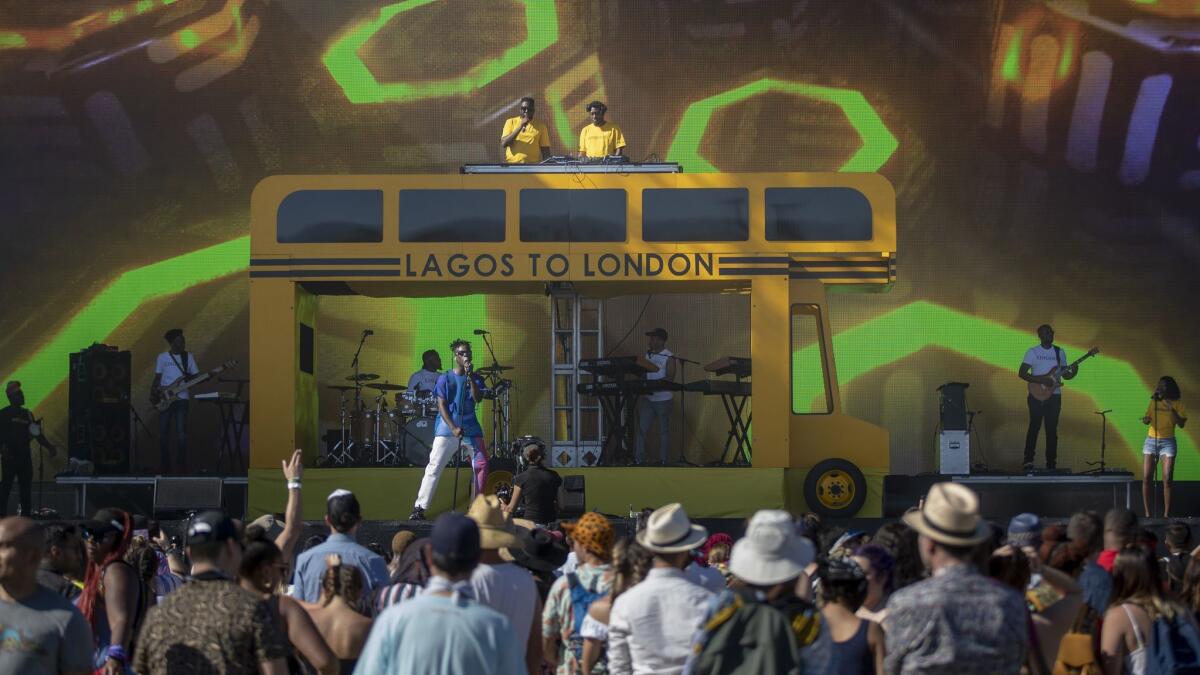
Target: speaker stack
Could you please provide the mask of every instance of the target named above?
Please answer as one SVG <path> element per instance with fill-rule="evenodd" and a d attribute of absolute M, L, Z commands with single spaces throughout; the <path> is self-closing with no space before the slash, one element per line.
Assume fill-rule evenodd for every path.
<path fill-rule="evenodd" d="M 104 345 L 94 345 L 87 349 L 70 355 L 69 408 L 69 452 L 71 457 L 92 461 L 98 474 L 128 474 L 130 470 L 130 423 L 131 353 Z"/>

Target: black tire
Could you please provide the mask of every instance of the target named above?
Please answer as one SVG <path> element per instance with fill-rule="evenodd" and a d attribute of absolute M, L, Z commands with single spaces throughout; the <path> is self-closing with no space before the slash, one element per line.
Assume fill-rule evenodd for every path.
<path fill-rule="evenodd" d="M 850 461 L 838 458 L 825 459 L 813 466 L 805 478 L 803 494 L 810 510 L 823 517 L 834 518 L 850 518 L 857 514 L 865 502 L 867 495 L 867 487 L 864 475 L 859 468 Z"/>

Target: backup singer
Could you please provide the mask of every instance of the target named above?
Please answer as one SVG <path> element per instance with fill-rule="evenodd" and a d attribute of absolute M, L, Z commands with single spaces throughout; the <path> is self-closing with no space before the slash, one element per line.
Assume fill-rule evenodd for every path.
<path fill-rule="evenodd" d="M 650 431 L 653 421 L 657 418 L 659 430 L 659 444 L 660 464 L 666 464 L 670 445 L 669 429 L 674 393 L 669 390 L 662 390 L 641 397 L 638 402 L 639 431 L 635 447 L 635 455 L 637 464 L 644 464 L 646 459 L 645 438 Z M 675 375 L 675 360 L 672 353 L 665 345 L 669 334 L 662 328 L 656 328 L 644 334 L 648 337 L 647 359 L 656 365 L 658 369 L 645 375 L 645 379 L 649 381 L 661 380 L 674 381 Z"/>
<path fill-rule="evenodd" d="M 31 425 L 35 422 L 32 412 L 25 408 L 25 398 L 19 381 L 9 381 L 5 391 L 10 405 L 0 411 L 0 470 L 3 474 L 0 484 L 0 518 L 7 515 L 8 498 L 14 481 L 20 480 L 19 503 L 21 513 L 28 517 L 32 514 L 31 486 L 33 469 L 30 441 L 35 440 L 54 457 L 56 451 L 55 446 L 47 441 L 40 433 L 31 434 Z"/>
<path fill-rule="evenodd" d="M 1161 458 L 1163 489 L 1163 518 L 1169 517 L 1174 462 L 1177 451 L 1175 427 L 1183 428 L 1187 421 L 1187 412 L 1181 400 L 1181 390 L 1172 376 L 1163 376 L 1159 381 L 1145 415 L 1141 421 L 1150 427 L 1143 448 L 1143 496 L 1145 517 L 1151 517 L 1150 503 L 1152 492 L 1152 484 L 1156 471 L 1156 464 Z"/>
<path fill-rule="evenodd" d="M 505 150 L 505 162 L 514 164 L 537 163 L 550 154 L 550 138 L 548 130 L 544 123 L 534 120 L 535 102 L 533 97 L 521 97 L 519 105 L 522 115 L 505 120 L 500 143 Z"/>
<path fill-rule="evenodd" d="M 1017 375 L 1027 382 L 1055 387 L 1049 400 L 1041 401 L 1027 394 L 1027 404 L 1029 412 L 1029 421 L 1024 452 L 1023 468 L 1030 471 L 1034 466 L 1034 457 L 1038 434 L 1044 420 L 1045 426 L 1046 446 L 1045 453 L 1047 469 L 1055 469 L 1057 454 L 1057 427 L 1061 409 L 1061 386 L 1050 374 L 1055 367 L 1061 368 L 1062 379 L 1071 379 L 1077 374 L 1077 367 L 1068 367 L 1065 352 L 1053 343 L 1055 332 L 1049 324 L 1043 324 L 1036 329 L 1041 344 L 1028 348 Z"/>
<path fill-rule="evenodd" d="M 437 350 L 429 349 L 422 354 L 423 367 L 412 374 L 408 380 L 407 387 L 409 391 L 423 391 L 430 392 L 435 389 L 442 365 L 440 355 Z"/>
<path fill-rule="evenodd" d="M 593 101 L 584 109 L 590 114 L 591 122 L 581 130 L 579 144 L 579 154 L 581 158 L 590 158 L 597 159 L 616 154 L 624 155 L 626 143 L 621 130 L 616 124 L 605 120 L 606 106 L 602 101 Z"/>
<path fill-rule="evenodd" d="M 486 448 L 481 427 L 476 416 L 475 407 L 483 398 L 484 382 L 473 370 L 471 345 L 466 340 L 458 339 L 449 345 L 454 356 L 454 368 L 439 377 L 434 389 L 439 413 L 435 426 L 435 438 L 410 520 L 423 520 L 431 501 L 449 454 L 453 453 L 457 462 L 460 442 L 471 450 L 476 494 L 481 494 L 485 488 L 488 471 Z"/>
<path fill-rule="evenodd" d="M 168 351 L 163 352 L 158 355 L 155 368 L 155 378 L 151 386 L 151 399 L 156 402 L 165 388 L 199 372 L 195 357 L 186 351 L 186 342 L 182 329 L 174 328 L 167 331 L 163 336 L 169 347 Z M 161 470 L 165 473 L 170 472 L 172 464 L 169 452 L 171 427 L 173 421 L 177 445 L 177 467 L 181 472 L 185 466 L 189 412 L 189 393 L 183 390 L 166 410 L 159 413 L 159 443 Z"/>

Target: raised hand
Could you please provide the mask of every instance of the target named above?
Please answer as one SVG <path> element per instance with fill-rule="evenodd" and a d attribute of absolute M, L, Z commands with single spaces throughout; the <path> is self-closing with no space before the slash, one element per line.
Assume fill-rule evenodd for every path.
<path fill-rule="evenodd" d="M 296 448 L 290 460 L 281 460 L 282 470 L 286 481 L 301 480 L 303 471 L 302 451 Z"/>

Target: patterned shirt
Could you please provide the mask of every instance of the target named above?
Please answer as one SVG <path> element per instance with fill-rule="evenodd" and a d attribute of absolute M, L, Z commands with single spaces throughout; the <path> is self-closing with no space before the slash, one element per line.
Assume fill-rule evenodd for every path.
<path fill-rule="evenodd" d="M 912 673 L 959 675 L 965 674 L 1017 673 L 1024 661 L 1027 647 L 1027 611 L 1023 597 L 1014 590 L 980 574 L 969 564 L 958 564 L 940 570 L 930 578 L 897 591 L 889 600 L 887 617 L 884 622 L 886 637 L 885 674 Z"/>
<path fill-rule="evenodd" d="M 187 673 L 208 673 L 226 675 L 259 673 L 259 663 L 288 656 L 290 647 L 279 618 L 266 601 L 222 576 L 211 574 L 196 577 L 168 596 L 162 604 L 152 608 L 144 623 L 132 667 L 140 675 Z"/>
<path fill-rule="evenodd" d="M 559 637 L 558 662 L 557 674 L 562 675 L 576 675 L 582 672 L 581 664 L 576 660 L 573 651 L 567 647 L 574 625 L 574 616 L 568 579 L 565 574 L 554 582 L 547 597 L 543 611 L 542 624 L 542 635 L 546 638 Z M 593 589 L 602 594 L 607 594 L 611 588 L 611 580 L 605 577 L 611 566 L 606 564 L 597 566 L 589 565 L 582 565 L 573 570 L 583 587 Z"/>

